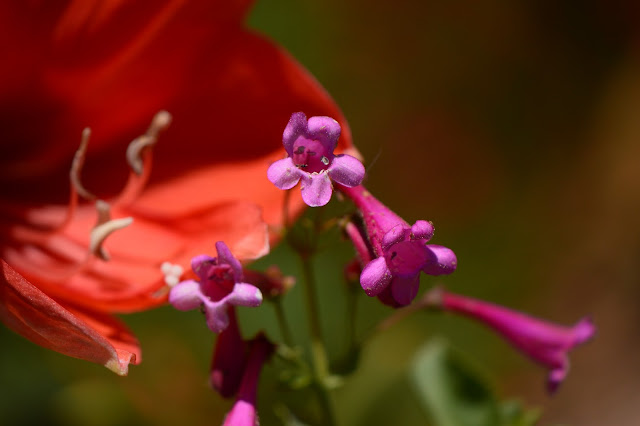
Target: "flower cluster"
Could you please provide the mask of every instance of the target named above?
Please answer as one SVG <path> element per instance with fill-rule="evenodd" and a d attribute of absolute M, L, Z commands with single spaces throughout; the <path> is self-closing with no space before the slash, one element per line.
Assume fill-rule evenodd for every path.
<path fill-rule="evenodd" d="M 431 276 L 445 275 L 454 272 L 457 266 L 457 258 L 454 252 L 446 247 L 429 243 L 434 234 L 434 225 L 430 222 L 421 219 L 411 225 L 374 197 L 360 182 L 365 173 L 358 171 L 359 182 L 352 178 L 346 184 L 335 178 L 338 190 L 353 202 L 359 213 L 359 219 L 347 221 L 343 230 L 352 242 L 359 259 L 360 285 L 368 296 L 376 296 L 384 303 L 393 307 L 400 307 L 410 305 L 419 292 L 421 271 Z M 418 305 L 462 314 L 482 322 L 494 329 L 518 349 L 550 369 L 548 388 L 553 393 L 565 377 L 569 369 L 568 350 L 591 339 L 596 331 L 590 319 L 584 319 L 571 328 L 551 324 L 508 309 L 433 288 Z M 307 147 L 325 146 L 318 142 L 310 142 L 309 129 L 317 129 L 319 123 L 329 123 L 327 117 L 311 117 L 305 127 L 305 116 L 301 113 L 293 115 L 285 132 L 284 141 L 289 157 L 273 164 L 268 171 L 269 179 L 281 189 L 291 189 L 306 172 L 319 179 L 315 174 L 330 170 L 324 168 L 309 155 Z M 324 196 L 322 203 L 310 202 L 313 198 L 303 188 L 303 197 L 309 206 L 324 205 L 329 201 L 330 193 Z M 350 263 L 348 269 L 349 278 L 354 274 L 354 264 Z M 328 134 L 337 134 L 339 128 L 334 127 Z M 298 140 L 304 148 L 294 149 Z M 322 158 L 321 163 L 325 166 L 331 163 Z M 292 129 L 300 129 L 301 137 Z M 315 199 L 320 192 L 313 192 Z M 323 130 L 330 127 L 322 125 Z"/>
<path fill-rule="evenodd" d="M 235 306 L 256 307 L 261 305 L 263 299 L 261 291 L 252 284 L 244 282 L 245 272 L 240 262 L 231 252 L 224 242 L 220 241 L 215 244 L 218 257 L 203 255 L 194 256 L 191 263 L 192 269 L 198 279 L 188 279 L 171 286 L 169 294 L 169 303 L 178 310 L 185 311 L 200 308 L 204 313 L 208 328 L 218 336 L 211 366 L 210 384 L 222 397 L 229 398 L 237 394 L 237 401 L 225 420 L 225 425 L 257 425 L 257 414 L 255 406 L 258 379 L 262 365 L 273 351 L 273 346 L 263 334 L 249 341 L 243 339 L 236 316 Z M 249 275 L 263 286 L 269 293 L 280 294 L 284 287 L 283 283 L 286 279 L 276 271 L 271 271 L 267 274 L 247 271 Z M 163 268 L 168 282 L 173 282 L 176 276 L 174 268 L 165 264 Z"/>

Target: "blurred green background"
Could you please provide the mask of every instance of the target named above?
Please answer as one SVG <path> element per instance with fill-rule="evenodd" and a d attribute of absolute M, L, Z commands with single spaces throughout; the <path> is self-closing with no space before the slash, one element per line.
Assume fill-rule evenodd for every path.
<path fill-rule="evenodd" d="M 489 331 L 463 319 L 420 312 L 375 339 L 362 353 L 361 367 L 335 395 L 342 425 L 411 425 L 431 422 L 407 380 L 409 364 L 425 341 L 438 335 L 472 363 L 500 399 L 518 399 L 543 410 L 540 425 L 640 425 L 639 301 L 640 297 L 640 48 L 637 5 L 633 2 L 578 1 L 546 2 L 397 0 L 393 2 L 282 0 L 262 1 L 255 7 L 248 24 L 278 41 L 312 72 L 338 102 L 350 123 L 355 143 L 369 163 L 367 188 L 407 220 L 428 219 L 436 224 L 435 242 L 455 249 L 460 263 L 455 275 L 440 279 L 423 277 L 422 289 L 439 282 L 458 292 L 504 304 L 567 325 L 591 313 L 599 329 L 595 340 L 573 352 L 570 376 L 552 399 L 544 394 L 545 371 L 522 357 Z M 124 318 L 142 341 L 144 363 L 132 367 L 127 378 L 117 377 L 107 369 L 41 349 L 1 327 L 0 361 L 0 425 L 127 425 L 217 424 L 231 405 L 210 391 L 206 385 L 213 339 L 198 312 L 183 313 L 164 308 Z M 336 231 L 325 239 L 332 242 L 318 259 L 323 322 L 332 358 L 345 351 L 342 265 L 353 253 Z M 391 311 L 361 293 L 359 303 L 359 332 L 363 332 Z M 243 325 L 249 333 L 265 325 L 270 335 L 278 336 L 271 306 L 243 313 Z M 300 339 L 305 329 L 301 289 L 297 288 L 286 298 L 286 310 Z M 273 392 L 272 369 L 266 369 L 261 393 L 263 424 L 270 424 Z M 286 273 L 297 274 L 298 264 L 284 246 L 256 266 L 278 263 Z"/>

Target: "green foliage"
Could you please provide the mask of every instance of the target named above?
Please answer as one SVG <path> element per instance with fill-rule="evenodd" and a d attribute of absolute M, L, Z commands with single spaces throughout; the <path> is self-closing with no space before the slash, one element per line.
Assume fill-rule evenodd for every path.
<path fill-rule="evenodd" d="M 510 401 L 502 404 L 496 397 L 486 379 L 473 368 L 462 356 L 441 340 L 434 340 L 425 344 L 415 356 L 410 373 L 417 397 L 436 426 L 534 426 L 539 414 L 535 411 L 525 411 L 518 402 Z"/>

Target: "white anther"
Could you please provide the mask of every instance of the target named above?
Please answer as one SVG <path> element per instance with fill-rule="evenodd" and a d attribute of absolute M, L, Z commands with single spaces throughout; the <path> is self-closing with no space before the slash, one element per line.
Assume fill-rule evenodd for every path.
<path fill-rule="evenodd" d="M 146 135 L 157 138 L 158 134 L 163 131 L 167 129 L 171 123 L 172 119 L 172 115 L 168 112 L 164 110 L 161 110 L 155 115 L 148 130 L 147 131 Z"/>
<path fill-rule="evenodd" d="M 180 279 L 184 271 L 182 267 L 177 264 L 173 264 L 169 262 L 162 262 L 160 269 L 164 276 L 165 283 L 170 287 L 177 285 L 180 281 Z"/>

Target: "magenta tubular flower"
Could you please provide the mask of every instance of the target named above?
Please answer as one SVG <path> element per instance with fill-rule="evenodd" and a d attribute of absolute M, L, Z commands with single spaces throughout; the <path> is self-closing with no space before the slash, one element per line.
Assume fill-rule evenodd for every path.
<path fill-rule="evenodd" d="M 361 286 L 369 296 L 377 296 L 386 304 L 393 306 L 404 306 L 410 304 L 418 292 L 420 271 L 433 275 L 451 274 L 456 268 L 457 260 L 453 251 L 440 245 L 427 244 L 434 232 L 434 226 L 429 222 L 420 219 L 411 226 L 405 221 L 371 195 L 361 184 L 351 188 L 342 186 L 338 188 L 356 204 L 363 217 L 367 240 L 354 225 L 347 228 L 347 233 L 351 238 L 364 266 L 360 279 Z"/>
<path fill-rule="evenodd" d="M 258 417 L 256 407 L 256 403 L 258 382 L 262 367 L 265 362 L 271 354 L 273 350 L 273 345 L 262 335 L 258 335 L 250 344 L 250 351 L 246 366 L 236 401 L 230 412 L 226 416 L 223 426 L 255 426 L 259 425 Z"/>
<path fill-rule="evenodd" d="M 233 255 L 224 242 L 218 241 L 215 246 L 219 257 L 213 258 L 207 255 L 200 255 L 193 258 L 191 267 L 200 280 L 187 280 L 179 283 L 172 288 L 169 294 L 169 301 L 176 309 L 184 311 L 202 307 L 205 313 L 207 325 L 214 333 L 221 333 L 229 324 L 229 316 L 227 310 L 229 306 L 239 306 L 258 307 L 262 302 L 262 294 L 258 288 L 245 282 L 241 264 Z"/>
<path fill-rule="evenodd" d="M 556 391 L 559 385 L 565 378 L 569 369 L 568 352 L 576 346 L 590 340 L 594 335 L 596 329 L 590 318 L 586 317 L 571 327 L 562 326 L 541 320 L 522 313 L 483 301 L 451 293 L 437 287 L 429 296 L 430 303 L 444 310 L 461 314 L 481 322 L 500 334 L 513 346 L 533 360 L 547 367 L 550 371 L 547 384 L 548 391 L 552 393 Z"/>
<path fill-rule="evenodd" d="M 247 359 L 247 343 L 243 340 L 236 317 L 235 309 L 232 305 L 228 310 L 229 320 L 229 325 L 223 331 L 219 333 L 215 344 L 215 348 L 211 364 L 210 381 L 211 387 L 219 393 L 223 398 L 229 398 L 236 394 L 238 391 L 245 367 Z"/>
<path fill-rule="evenodd" d="M 303 201 L 308 205 L 313 207 L 326 205 L 330 200 L 333 190 L 332 181 L 347 187 L 357 186 L 363 181 L 365 170 L 361 162 L 352 156 L 344 154 L 333 155 L 341 133 L 341 128 L 337 121 L 329 117 L 317 116 L 307 119 L 304 113 L 299 112 L 292 115 L 283 133 L 283 145 L 289 157 L 272 163 L 267 172 L 268 179 L 279 189 L 286 190 L 293 188 L 298 182 L 302 180 L 301 189 Z"/>

